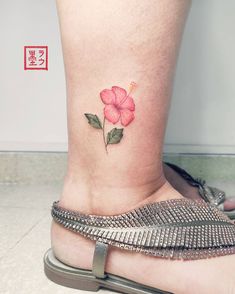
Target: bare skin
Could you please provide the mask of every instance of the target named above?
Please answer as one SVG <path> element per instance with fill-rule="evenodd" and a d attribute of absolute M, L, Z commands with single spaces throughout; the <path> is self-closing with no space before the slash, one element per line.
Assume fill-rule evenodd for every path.
<path fill-rule="evenodd" d="M 68 156 L 68 168 L 60 201 L 60 205 L 66 208 L 89 214 L 107 215 L 123 213 L 145 203 L 183 197 L 167 181 L 163 171 L 162 160 L 162 150 L 175 66 L 180 42 L 189 5 L 188 0 L 151 0 L 147 1 L 135 0 L 112 0 L 108 1 L 98 0 L 57 0 L 64 57 L 67 89 L 69 149 Z M 141 283 L 175 293 L 200 294 L 235 293 L 235 255 L 188 262 L 165 260 L 112 248 L 109 253 L 106 271 Z M 88 112 L 103 117 L 104 104 L 100 97 L 100 92 L 113 86 L 118 86 L 126 89 L 133 80 L 138 86 L 133 94 L 134 103 L 136 107 L 134 111 L 135 118 L 126 126 L 112 117 L 107 118 L 106 132 L 114 127 L 125 128 L 122 142 L 108 146 L 108 155 L 105 148 L 101 129 L 96 129 L 89 125 L 84 114 Z M 57 225 L 52 223 L 51 237 L 53 250 L 59 259 L 72 266 L 91 269 L 94 243 Z"/>

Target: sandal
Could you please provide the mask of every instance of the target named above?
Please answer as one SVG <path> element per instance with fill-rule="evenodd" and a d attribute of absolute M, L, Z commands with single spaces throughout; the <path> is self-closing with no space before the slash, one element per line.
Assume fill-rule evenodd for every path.
<path fill-rule="evenodd" d="M 129 250 L 161 258 L 191 260 L 208 258 L 231 254 L 235 254 L 235 223 L 214 206 L 201 200 L 179 199 L 168 200 L 147 204 L 139 208 L 134 209 L 126 213 L 112 216 L 85 215 L 78 212 L 68 210 L 59 206 L 59 202 L 55 202 L 52 207 L 52 216 L 55 222 L 67 229 L 80 234 L 87 238 L 96 242 L 93 260 L 93 267 L 92 271 L 79 268 L 75 268 L 62 263 L 53 253 L 52 249 L 49 249 L 44 256 L 44 268 L 46 276 L 54 282 L 65 286 L 83 290 L 96 291 L 101 288 L 104 288 L 128 294 L 157 294 L 170 293 L 154 288 L 105 272 L 106 259 L 109 246 L 114 246 L 124 250 Z"/>
<path fill-rule="evenodd" d="M 205 180 L 203 180 L 200 178 L 195 178 L 192 176 L 190 174 L 180 167 L 174 164 L 168 162 L 164 162 L 164 165 L 165 164 L 171 168 L 187 181 L 188 184 L 194 187 L 198 187 L 199 196 L 205 201 L 215 206 L 222 211 L 231 219 L 235 219 L 235 209 L 231 210 L 224 210 L 224 204 L 226 197 L 226 196 L 225 192 L 217 188 L 213 187 L 207 185 Z"/>

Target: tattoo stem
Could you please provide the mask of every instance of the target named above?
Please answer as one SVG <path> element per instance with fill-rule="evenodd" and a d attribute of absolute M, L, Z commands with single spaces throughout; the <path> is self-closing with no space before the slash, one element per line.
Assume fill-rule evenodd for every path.
<path fill-rule="evenodd" d="M 102 129 L 103 131 L 103 139 L 105 147 L 106 152 L 108 155 L 107 145 L 105 137 L 105 116 L 104 116 Z"/>

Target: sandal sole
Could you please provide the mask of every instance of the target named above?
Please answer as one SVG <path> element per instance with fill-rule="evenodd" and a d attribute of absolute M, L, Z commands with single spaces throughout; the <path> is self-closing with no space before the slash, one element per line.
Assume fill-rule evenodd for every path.
<path fill-rule="evenodd" d="M 92 273 L 92 271 L 73 267 L 67 265 L 58 260 L 54 255 L 52 249 L 50 249 L 45 253 L 44 260 L 44 271 L 47 278 L 56 283 L 63 286 L 76 289 L 88 291 L 97 291 L 101 288 L 114 291 L 121 293 L 128 294 L 174 294 L 169 292 L 163 291 L 155 288 L 149 287 L 121 277 L 109 274 L 103 279 L 96 278 Z"/>

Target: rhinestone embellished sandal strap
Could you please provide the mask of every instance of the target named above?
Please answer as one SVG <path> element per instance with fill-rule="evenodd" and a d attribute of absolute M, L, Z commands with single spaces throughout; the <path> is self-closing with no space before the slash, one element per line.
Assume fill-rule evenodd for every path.
<path fill-rule="evenodd" d="M 106 259 L 108 251 L 108 245 L 104 243 L 97 241 L 95 247 L 95 249 L 93 259 L 92 272 L 95 277 L 100 278 L 104 278 L 106 277 L 105 272 Z"/>
<path fill-rule="evenodd" d="M 196 180 L 199 182 L 201 182 L 201 186 L 199 186 L 199 193 L 204 200 L 212 204 L 213 205 L 217 206 L 221 204 L 225 201 L 226 196 L 225 192 L 221 190 L 214 187 L 208 186 L 205 181 L 204 181 L 199 178 L 199 179 Z"/>
<path fill-rule="evenodd" d="M 170 200 L 152 203 L 119 215 L 109 216 L 86 215 L 76 212 L 63 209 L 55 202 L 52 208 L 52 215 L 54 220 L 66 228 L 82 235 L 90 239 L 121 248 L 143 253 L 164 258 L 179 259 L 197 259 L 230 254 L 235 254 L 235 223 L 215 207 L 201 200 L 197 201 L 186 199 L 173 199 Z"/>

